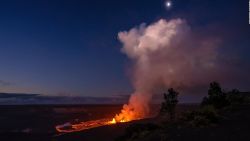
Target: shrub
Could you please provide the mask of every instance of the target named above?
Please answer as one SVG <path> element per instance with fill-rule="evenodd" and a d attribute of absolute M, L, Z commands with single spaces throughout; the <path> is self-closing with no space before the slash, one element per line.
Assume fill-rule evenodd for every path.
<path fill-rule="evenodd" d="M 233 89 L 233 90 L 227 93 L 227 98 L 226 96 L 228 103 L 229 101 L 230 105 L 237 105 L 247 103 L 247 99 L 246 96 L 245 96 L 241 94 L 240 93 L 237 89 Z"/>
<path fill-rule="evenodd" d="M 218 123 L 219 119 L 219 115 L 217 113 L 216 109 L 212 106 L 206 106 L 202 107 L 202 108 L 198 110 L 185 113 L 183 117 L 183 120 L 189 124 L 189 125 L 197 127 L 204 127 L 212 125 Z"/>
<path fill-rule="evenodd" d="M 138 140 L 136 139 L 142 138 L 149 134 L 150 133 L 152 133 L 150 132 L 159 128 L 157 125 L 150 123 L 146 123 L 148 124 L 134 124 L 130 125 L 127 129 L 126 127 L 125 133 L 124 135 L 116 139 L 116 141 L 127 141 Z"/>

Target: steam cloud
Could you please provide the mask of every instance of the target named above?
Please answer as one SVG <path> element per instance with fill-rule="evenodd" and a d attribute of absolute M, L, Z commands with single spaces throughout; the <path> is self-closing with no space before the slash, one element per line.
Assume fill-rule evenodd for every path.
<path fill-rule="evenodd" d="M 154 94 L 165 88 L 173 87 L 179 90 L 184 90 L 193 87 L 208 84 L 211 80 L 211 79 L 216 77 L 216 71 L 218 71 L 217 59 L 218 53 L 217 48 L 219 41 L 218 39 L 202 36 L 192 31 L 186 21 L 181 19 L 174 19 L 167 21 L 162 19 L 152 24 L 147 26 L 143 24 L 128 31 L 119 32 L 118 37 L 123 45 L 122 52 L 126 54 L 133 62 L 133 84 L 135 91 L 131 96 L 128 104 L 125 104 L 120 114 L 116 116 L 117 121 L 122 119 L 129 120 L 143 118 L 148 116 L 150 112 L 149 105 Z"/>

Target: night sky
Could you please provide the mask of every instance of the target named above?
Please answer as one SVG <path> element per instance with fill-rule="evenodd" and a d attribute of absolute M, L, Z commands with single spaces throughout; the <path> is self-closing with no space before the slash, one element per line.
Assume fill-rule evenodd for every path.
<path fill-rule="evenodd" d="M 129 95 L 133 90 L 129 76 L 130 68 L 130 60 L 120 50 L 122 45 L 117 38 L 118 32 L 130 29 L 142 23 L 150 24 L 160 19 L 164 19 L 181 18 L 186 20 L 193 30 L 205 29 L 206 34 L 218 37 L 222 40 L 221 46 L 219 50 L 222 58 L 226 58 L 227 62 L 239 70 L 238 72 L 247 79 L 233 84 L 233 86 L 245 90 L 250 90 L 250 82 L 248 70 L 250 70 L 250 26 L 248 22 L 248 0 L 207 0 L 203 1 L 199 0 L 172 0 L 172 6 L 169 10 L 164 6 L 165 0 L 108 0 L 104 1 L 88 0 L 29 0 L 17 1 L 9 0 L 0 2 L 0 92 L 15 93 L 25 93 L 40 94 L 50 96 L 74 96 L 97 97 L 112 97 L 118 95 Z"/>

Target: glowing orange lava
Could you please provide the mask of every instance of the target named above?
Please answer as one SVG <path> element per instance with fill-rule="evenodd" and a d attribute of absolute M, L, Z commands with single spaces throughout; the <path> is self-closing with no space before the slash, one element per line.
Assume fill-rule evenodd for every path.
<path fill-rule="evenodd" d="M 63 133 L 67 133 L 80 131 L 89 129 L 98 127 L 102 126 L 116 124 L 118 123 L 129 122 L 124 120 L 117 121 L 114 117 L 112 120 L 104 119 L 94 120 L 83 122 L 78 123 L 74 124 L 68 123 L 61 125 L 57 125 L 55 128 L 58 132 Z"/>
<path fill-rule="evenodd" d="M 68 123 L 60 125 L 58 125 L 55 127 L 58 132 L 63 133 L 67 133 L 80 131 L 85 130 L 102 126 L 115 124 L 120 123 L 129 122 L 133 120 L 136 120 L 141 119 L 138 115 L 134 110 L 130 108 L 125 104 L 122 109 L 120 114 L 117 114 L 114 118 L 110 119 L 104 119 L 94 120 L 77 123 L 71 124 L 73 123 Z"/>
<path fill-rule="evenodd" d="M 114 124 L 121 122 L 121 123 L 125 122 L 129 122 L 125 120 L 122 120 L 118 121 L 114 118 L 110 121 L 109 122 L 109 123 Z"/>
<path fill-rule="evenodd" d="M 111 125 L 112 124 L 116 124 L 116 121 L 114 117 L 111 122 L 110 120 Z"/>

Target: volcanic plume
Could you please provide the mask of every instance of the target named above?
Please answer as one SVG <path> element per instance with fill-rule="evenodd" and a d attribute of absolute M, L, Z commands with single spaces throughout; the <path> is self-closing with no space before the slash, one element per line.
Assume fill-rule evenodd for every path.
<path fill-rule="evenodd" d="M 131 96 L 128 103 L 123 106 L 121 113 L 115 116 L 116 121 L 127 121 L 144 118 L 150 115 L 150 110 L 149 106 L 152 100 L 153 95 L 161 89 L 172 87 L 179 89 L 189 88 L 206 84 L 213 78 L 216 77 L 213 72 L 217 71 L 218 67 L 216 63 L 217 57 L 217 48 L 219 41 L 218 39 L 205 36 L 199 35 L 192 30 L 185 20 L 181 19 L 173 19 L 168 21 L 164 19 L 160 19 L 160 20 L 147 26 L 143 24 L 138 27 L 133 28 L 128 31 L 119 32 L 118 37 L 123 45 L 122 50 L 132 61 L 133 73 L 132 80 L 135 91 Z"/>

